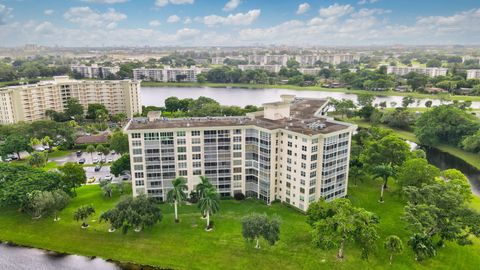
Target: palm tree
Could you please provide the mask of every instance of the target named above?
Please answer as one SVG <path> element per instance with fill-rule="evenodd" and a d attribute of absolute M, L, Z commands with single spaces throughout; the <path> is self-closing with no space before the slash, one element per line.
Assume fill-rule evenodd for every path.
<path fill-rule="evenodd" d="M 89 226 L 87 222 L 88 217 L 95 213 L 95 210 L 93 206 L 91 205 L 84 205 L 80 207 L 74 212 L 74 219 L 77 221 L 82 220 L 82 228 L 86 228 Z"/>
<path fill-rule="evenodd" d="M 50 147 L 50 146 L 53 142 L 49 136 L 44 136 L 46 137 L 43 137 L 41 141 L 43 145 L 45 145 L 49 147 Z"/>
<path fill-rule="evenodd" d="M 403 252 L 403 245 L 402 241 L 398 236 L 394 235 L 391 235 L 387 237 L 384 243 L 384 248 L 389 252 L 390 256 L 389 260 L 390 262 L 391 265 L 392 263 L 394 254 L 399 254 Z"/>
<path fill-rule="evenodd" d="M 200 176 L 200 182 L 196 187 L 197 195 L 199 200 L 205 197 L 205 194 L 206 190 L 213 187 L 211 183 L 209 182 L 208 178 L 204 176 Z M 202 215 L 204 218 L 206 215 L 205 211 Z"/>
<path fill-rule="evenodd" d="M 91 154 L 91 157 L 93 161 L 93 154 L 95 151 L 95 147 L 92 145 L 88 145 L 86 148 L 86 152 Z"/>
<path fill-rule="evenodd" d="M 33 167 L 44 167 L 46 164 L 47 159 L 44 153 L 40 152 L 33 152 L 28 158 L 28 164 Z"/>
<path fill-rule="evenodd" d="M 207 221 L 207 225 L 206 230 L 207 230 L 211 229 L 210 222 L 210 215 L 215 213 L 219 211 L 219 197 L 214 187 L 212 187 L 205 190 L 205 192 L 204 197 L 199 200 L 199 202 L 198 206 L 202 212 L 202 213 L 206 213 Z"/>
<path fill-rule="evenodd" d="M 174 203 L 175 215 L 175 222 L 177 223 L 179 222 L 178 215 L 178 204 L 187 199 L 187 193 L 185 192 L 188 188 L 186 184 L 186 179 L 182 177 L 177 177 L 179 178 L 174 179 L 172 183 L 174 188 L 167 192 L 167 201 L 171 203 Z"/>
<path fill-rule="evenodd" d="M 374 179 L 378 178 L 382 178 L 383 180 L 381 191 L 380 202 L 383 203 L 384 201 L 383 196 L 385 187 L 386 189 L 387 187 L 387 182 L 389 177 L 394 176 L 395 172 L 392 165 L 388 164 L 380 164 L 382 165 L 378 165 L 373 168 L 374 175 Z"/>

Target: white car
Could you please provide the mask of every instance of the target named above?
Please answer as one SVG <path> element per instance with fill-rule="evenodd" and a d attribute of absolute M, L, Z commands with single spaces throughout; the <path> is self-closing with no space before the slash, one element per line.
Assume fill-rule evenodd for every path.
<path fill-rule="evenodd" d="M 108 175 L 104 177 L 104 180 L 111 181 L 113 180 L 113 176 L 112 175 Z"/>
<path fill-rule="evenodd" d="M 113 161 L 113 159 L 112 158 L 108 158 L 107 161 L 107 163 L 112 163 Z"/>
<path fill-rule="evenodd" d="M 93 160 L 93 164 L 97 164 L 99 161 L 99 159 L 95 157 Z"/>

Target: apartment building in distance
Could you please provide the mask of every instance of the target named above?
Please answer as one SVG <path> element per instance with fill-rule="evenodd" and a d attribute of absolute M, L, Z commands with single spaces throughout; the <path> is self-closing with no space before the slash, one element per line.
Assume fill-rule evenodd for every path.
<path fill-rule="evenodd" d="M 136 69 L 133 69 L 133 74 L 134 80 L 152 81 L 165 82 L 175 82 L 179 81 L 188 82 L 197 82 L 197 75 L 203 72 L 206 72 L 210 69 L 206 68 L 192 67 L 176 68 L 168 66 L 163 67 L 165 68 L 146 68 L 144 67 Z"/>
<path fill-rule="evenodd" d="M 248 65 L 238 65 L 238 68 L 243 71 L 254 70 L 264 70 L 268 72 L 274 73 L 278 73 L 281 70 L 282 66 L 283 65 L 258 65 L 250 64 Z"/>
<path fill-rule="evenodd" d="M 165 201 L 167 192 L 172 188 L 172 180 L 180 176 L 186 178 L 189 191 L 194 190 L 199 181 L 200 176 L 206 176 L 218 190 L 221 196 L 232 196 L 236 193 L 242 193 L 249 197 L 257 198 L 268 204 L 275 200 L 287 203 L 306 212 L 310 203 L 321 198 L 328 200 L 345 196 L 347 192 L 350 144 L 352 134 L 357 126 L 346 123 L 335 121 L 326 115 L 328 100 L 299 98 L 291 95 L 283 95 L 281 101 L 263 104 L 264 110 L 241 117 L 212 117 L 167 119 L 159 117 L 153 119 L 139 118 L 132 119 L 126 127 L 129 139 L 131 162 L 133 195 L 145 194 Z"/>
<path fill-rule="evenodd" d="M 45 112 L 49 109 L 62 112 L 69 98 L 76 98 L 86 111 L 88 104 L 95 103 L 100 103 L 106 106 L 110 113 L 114 114 L 121 113 L 126 113 L 128 117 L 132 117 L 136 114 L 141 112 L 141 106 L 139 94 L 140 88 L 140 82 L 129 80 L 106 81 L 78 80 L 69 79 L 68 76 L 55 76 L 52 81 L 44 81 L 34 84 L 15 86 L 0 88 L 0 124 L 9 124 L 24 121 L 28 122 L 45 119 L 46 117 Z"/>
<path fill-rule="evenodd" d="M 411 72 L 422 74 L 429 76 L 429 77 L 446 76 L 447 74 L 448 69 L 446 68 L 438 68 L 434 67 L 430 68 L 412 67 L 403 67 L 391 66 L 387 66 L 387 74 L 394 74 L 399 76 L 403 76 L 408 74 Z"/>
<path fill-rule="evenodd" d="M 82 75 L 82 77 L 87 78 L 94 78 L 103 79 L 108 78 L 109 75 L 114 75 L 121 70 L 118 66 L 111 67 L 103 66 L 99 66 L 96 64 L 92 64 L 91 66 L 83 65 L 72 65 L 71 68 L 72 72 L 76 72 Z"/>
<path fill-rule="evenodd" d="M 272 55 L 268 54 L 264 55 L 259 55 L 253 54 L 255 55 L 249 55 L 247 60 L 249 64 L 256 65 L 278 65 L 285 66 L 287 65 L 287 61 L 291 58 L 290 56 L 286 54 L 280 55 Z"/>
<path fill-rule="evenodd" d="M 295 56 L 295 60 L 302 66 L 313 66 L 318 62 L 322 62 L 330 64 L 337 65 L 341 63 L 348 63 L 350 64 L 356 62 L 354 61 L 359 61 L 360 57 L 358 55 L 354 54 L 314 54 L 312 55 L 297 55 Z"/>
<path fill-rule="evenodd" d="M 470 79 L 480 79 L 480 69 L 473 69 L 471 70 L 467 70 L 467 77 L 465 78 Z"/>

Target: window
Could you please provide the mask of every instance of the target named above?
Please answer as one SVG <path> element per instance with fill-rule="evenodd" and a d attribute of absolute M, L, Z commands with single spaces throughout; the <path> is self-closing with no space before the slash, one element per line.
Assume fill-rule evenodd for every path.
<path fill-rule="evenodd" d="M 234 144 L 233 146 L 233 150 L 241 150 L 242 149 L 242 145 L 240 144 Z"/>
<path fill-rule="evenodd" d="M 234 181 L 240 181 L 242 179 L 241 175 L 234 175 L 233 178 Z"/>
<path fill-rule="evenodd" d="M 310 194 L 315 194 L 315 187 L 309 189 L 309 194 L 312 195 Z"/>
<path fill-rule="evenodd" d="M 241 137 L 239 136 L 235 136 L 233 139 L 234 142 L 241 142 Z"/>
<path fill-rule="evenodd" d="M 234 134 L 241 134 L 241 129 L 235 129 L 234 132 Z"/>
<path fill-rule="evenodd" d="M 317 168 L 317 163 L 312 163 L 310 167 L 311 170 L 313 170 Z"/>
<path fill-rule="evenodd" d="M 142 149 L 140 148 L 134 148 L 133 150 L 133 154 L 136 155 L 141 155 L 142 153 Z"/>
<path fill-rule="evenodd" d="M 311 161 L 316 161 L 317 159 L 317 154 L 313 154 L 311 157 Z"/>
<path fill-rule="evenodd" d="M 303 145 L 302 147 L 302 151 L 307 151 L 307 146 Z"/>
<path fill-rule="evenodd" d="M 183 155 L 178 155 L 178 160 L 182 160 L 182 161 L 187 159 L 186 155 L 182 154 Z"/>
<path fill-rule="evenodd" d="M 201 146 L 192 146 L 192 152 L 201 152 Z"/>
<path fill-rule="evenodd" d="M 182 169 L 187 168 L 187 163 L 185 162 L 179 162 L 178 165 L 179 168 Z"/>
<path fill-rule="evenodd" d="M 234 158 L 241 158 L 242 157 L 242 153 L 240 152 L 234 152 L 233 155 Z"/>
<path fill-rule="evenodd" d="M 304 169 L 306 169 L 306 163 L 301 162 L 303 163 L 301 163 L 301 168 Z"/>
<path fill-rule="evenodd" d="M 292 150 L 287 150 L 287 155 L 291 155 L 290 156 L 292 155 Z"/>
<path fill-rule="evenodd" d="M 186 139 L 184 138 L 179 138 L 181 139 L 177 139 L 177 144 L 180 145 L 185 145 L 186 143 Z"/>
<path fill-rule="evenodd" d="M 197 161 L 193 162 L 193 167 L 196 168 L 200 168 L 201 166 L 201 162 L 200 161 Z"/>
<path fill-rule="evenodd" d="M 186 132 L 184 131 L 178 131 L 177 133 L 177 137 L 185 137 L 186 136 Z"/>
<path fill-rule="evenodd" d="M 242 172 L 242 168 L 240 167 L 234 167 L 233 170 L 234 173 L 241 173 Z"/>
<path fill-rule="evenodd" d="M 145 133 L 144 136 L 144 140 L 147 141 L 158 141 L 159 139 L 159 133 Z"/>
<path fill-rule="evenodd" d="M 187 176 L 187 170 L 180 170 L 179 173 L 180 176 Z"/>
<path fill-rule="evenodd" d="M 202 173 L 203 172 L 199 169 L 193 171 L 193 175 L 201 175 Z"/>
<path fill-rule="evenodd" d="M 300 192 L 301 194 L 305 194 L 305 189 L 301 187 L 300 188 Z"/>
<path fill-rule="evenodd" d="M 307 138 L 302 138 L 302 142 L 305 143 L 307 143 Z"/>
<path fill-rule="evenodd" d="M 131 137 L 134 138 L 141 138 L 141 134 L 139 133 L 132 133 Z"/>
<path fill-rule="evenodd" d="M 234 160 L 233 163 L 233 165 L 241 165 L 242 164 L 242 160 Z"/>
<path fill-rule="evenodd" d="M 192 157 L 193 160 L 200 160 L 201 158 L 201 154 L 193 154 Z"/>
<path fill-rule="evenodd" d="M 135 147 L 140 147 L 141 145 L 141 141 L 139 140 L 133 140 L 132 142 L 132 146 Z"/>
<path fill-rule="evenodd" d="M 316 144 L 314 147 L 313 145 L 311 150 L 313 153 L 317 152 L 318 148 L 318 147 Z"/>
<path fill-rule="evenodd" d="M 292 142 L 288 141 L 290 142 L 287 143 L 288 147 L 292 147 Z"/>
<path fill-rule="evenodd" d="M 201 139 L 199 138 L 192 138 L 192 144 L 200 144 L 201 143 Z"/>
<path fill-rule="evenodd" d="M 142 172 L 135 172 L 134 176 L 135 174 L 135 178 L 143 178 L 144 177 L 144 173 Z"/>
<path fill-rule="evenodd" d="M 133 157 L 134 164 L 135 163 L 139 163 L 143 162 L 143 157 Z"/>
<path fill-rule="evenodd" d="M 301 176 L 303 177 L 307 176 L 306 175 L 305 171 L 301 171 Z"/>
<path fill-rule="evenodd" d="M 185 153 L 186 151 L 186 147 L 178 147 L 177 150 L 178 153 Z"/>
<path fill-rule="evenodd" d="M 134 165 L 134 170 L 135 170 L 139 171 L 137 170 L 143 170 L 143 165 L 141 164 L 137 164 L 139 165 Z"/>
<path fill-rule="evenodd" d="M 191 135 L 194 136 L 200 136 L 200 131 L 191 131 Z"/>
<path fill-rule="evenodd" d="M 301 156 L 302 160 L 306 160 L 307 159 L 305 154 L 302 154 Z"/>

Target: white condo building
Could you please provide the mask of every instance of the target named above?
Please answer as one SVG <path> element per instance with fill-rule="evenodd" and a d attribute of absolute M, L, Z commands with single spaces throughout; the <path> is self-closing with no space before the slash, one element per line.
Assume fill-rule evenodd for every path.
<path fill-rule="evenodd" d="M 186 68 L 173 68 L 169 66 L 165 66 L 164 68 L 146 68 L 144 67 L 136 69 L 133 69 L 133 74 L 134 80 L 152 81 L 165 82 L 175 82 L 179 81 L 190 82 L 197 82 L 197 75 L 203 72 L 206 72 L 210 69 L 206 68 L 200 68 L 196 67 Z"/>
<path fill-rule="evenodd" d="M 95 103 L 104 104 L 111 114 L 126 113 L 128 117 L 132 117 L 136 114 L 141 112 L 140 95 L 139 97 L 140 86 L 140 82 L 128 80 L 106 81 L 82 80 L 73 80 L 68 78 L 68 76 L 57 76 L 51 81 L 42 81 L 36 84 L 23 85 L 0 88 L 0 124 L 9 124 L 24 121 L 30 122 L 31 121 L 41 120 L 46 118 L 46 110 L 51 109 L 57 111 L 62 112 L 66 103 L 69 98 L 76 98 L 86 111 L 88 104 Z"/>
<path fill-rule="evenodd" d="M 243 71 L 254 70 L 264 70 L 268 72 L 277 73 L 281 70 L 282 66 L 283 65 L 255 65 L 252 64 L 248 65 L 238 65 L 238 68 Z"/>
<path fill-rule="evenodd" d="M 129 137 L 133 193 L 135 197 L 141 193 L 165 201 L 167 192 L 172 188 L 172 180 L 180 176 L 186 178 L 189 191 L 194 190 L 199 181 L 199 176 L 206 176 L 218 190 L 221 196 L 232 196 L 236 193 L 242 193 L 249 197 L 258 198 L 268 204 L 275 200 L 287 203 L 303 211 L 307 210 L 310 203 L 322 197 L 328 200 L 345 196 L 347 192 L 350 145 L 352 133 L 357 129 L 355 125 L 335 121 L 326 116 L 327 100 L 298 98 L 290 95 L 282 95 L 282 101 L 263 104 L 264 110 L 241 117 L 217 117 L 166 119 L 162 118 L 150 119 L 133 119 L 126 128 Z"/>
<path fill-rule="evenodd" d="M 111 74 L 115 75 L 115 74 L 121 70 L 118 66 L 111 67 L 103 66 L 99 66 L 96 64 L 94 64 L 90 66 L 84 65 L 72 65 L 71 68 L 72 72 L 76 72 L 82 75 L 82 77 L 87 78 L 98 78 L 103 79 L 107 78 L 107 76 Z"/>
<path fill-rule="evenodd" d="M 249 55 L 248 58 L 248 62 L 249 64 L 258 65 L 277 65 L 286 66 L 287 62 L 290 58 L 290 56 L 285 54 L 283 55 L 272 55 L 266 54 L 268 55 Z"/>
<path fill-rule="evenodd" d="M 344 62 L 350 64 L 356 62 L 354 61 L 359 61 L 360 57 L 358 55 L 354 54 L 316 54 L 312 55 L 297 55 L 295 56 L 295 60 L 301 64 L 299 65 L 306 66 L 314 66 L 317 61 L 319 61 L 330 64 L 337 65 Z"/>
<path fill-rule="evenodd" d="M 480 69 L 473 69 L 471 70 L 467 70 L 467 79 L 480 79 Z"/>
<path fill-rule="evenodd" d="M 438 68 L 434 67 L 430 68 L 412 67 L 406 67 L 388 66 L 387 69 L 387 74 L 394 74 L 399 76 L 403 76 L 408 74 L 412 72 L 429 76 L 429 77 L 446 76 L 447 74 L 448 69 L 446 68 Z"/>

